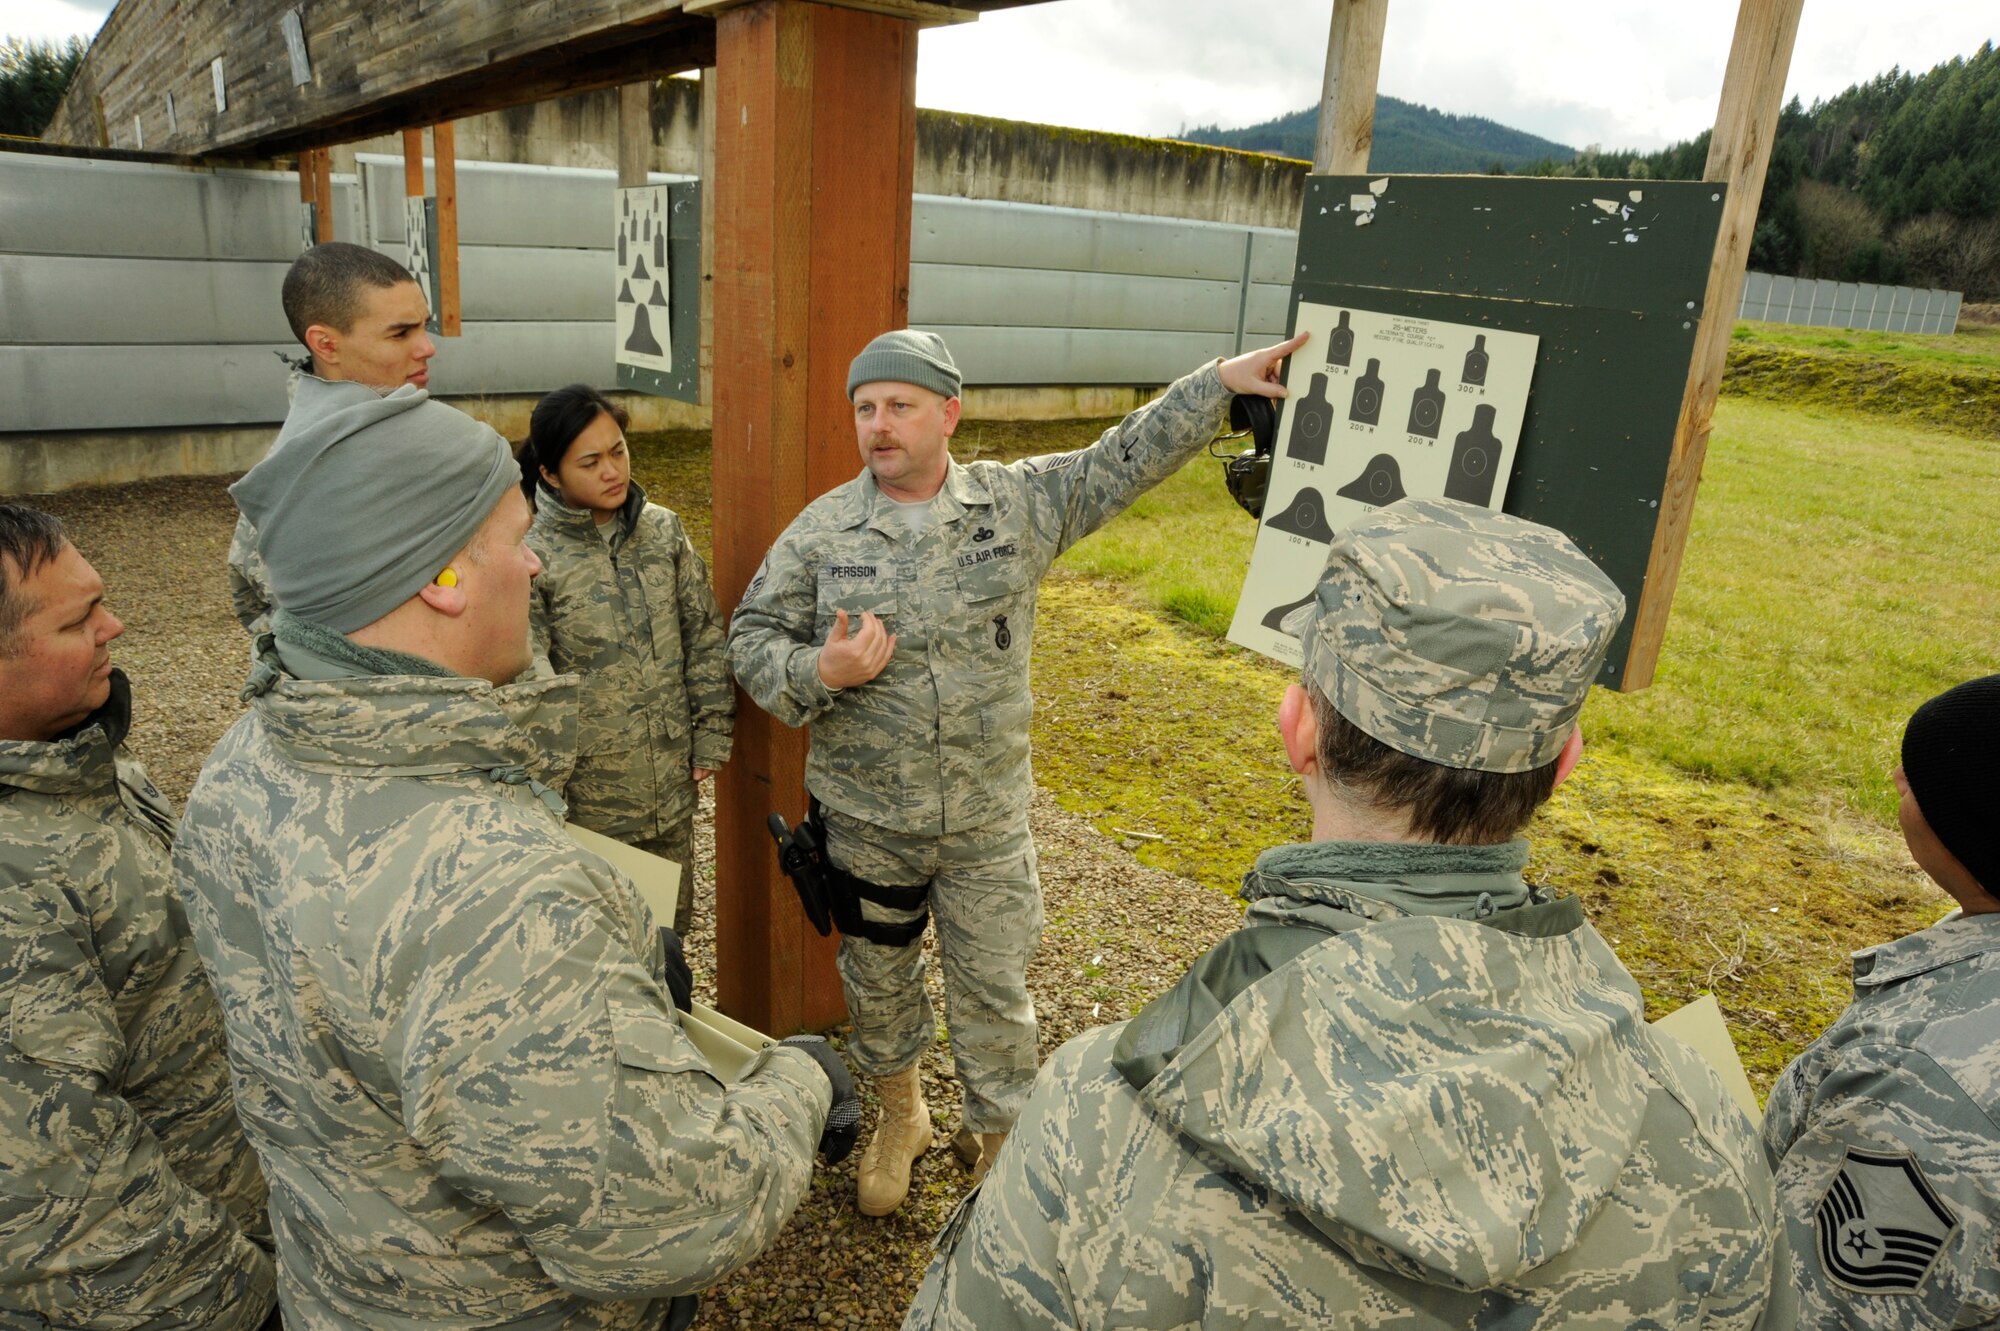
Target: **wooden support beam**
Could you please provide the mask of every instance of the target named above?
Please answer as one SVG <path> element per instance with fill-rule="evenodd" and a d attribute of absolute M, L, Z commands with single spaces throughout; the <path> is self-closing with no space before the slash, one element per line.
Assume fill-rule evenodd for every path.
<path fill-rule="evenodd" d="M 859 465 L 845 390 L 846 365 L 874 334 L 907 323 L 915 119 L 916 23 L 798 0 L 754 0 L 717 19 L 714 210 L 714 571 L 719 600 L 732 610 L 774 539 L 809 500 L 856 475 Z M 821 939 L 806 921 L 789 884 L 780 875 L 763 820 L 773 810 L 795 822 L 806 813 L 803 773 L 807 737 L 741 699 L 732 760 L 719 776 L 716 836 L 718 991 L 723 1011 L 773 1035 L 826 1027 L 846 1016 L 830 940 Z"/>
<path fill-rule="evenodd" d="M 974 10 L 935 3 L 928 0 L 818 0 L 827 5 L 915 21 L 922 27 L 934 27 L 976 21 L 980 14 Z M 684 0 L 682 9 L 685 14 L 714 16 L 751 3 L 756 0 Z"/>
<path fill-rule="evenodd" d="M 1316 174 L 1364 174 L 1368 172 L 1388 0 L 1334 0 L 1312 171 Z"/>
<path fill-rule="evenodd" d="M 651 115 L 654 81 L 648 81 L 623 85 L 619 90 L 618 188 L 635 188 L 646 185 L 654 153 L 654 143 Z"/>
<path fill-rule="evenodd" d="M 426 193 L 423 146 L 423 131 L 420 127 L 402 131 L 402 144 L 405 192 L 406 197 L 423 197 Z"/>
<path fill-rule="evenodd" d="M 1691 524 L 1692 512 L 1743 286 L 1745 269 L 1804 0 L 1741 0 L 1704 179 L 1728 184 L 1723 212 L 1649 558 L 1647 582 L 1635 614 L 1632 643 L 1620 690 L 1635 691 L 1652 682 Z"/>
<path fill-rule="evenodd" d="M 438 252 L 433 258 L 438 276 L 440 332 L 442 336 L 455 337 L 462 335 L 460 311 L 458 199 L 455 170 L 455 131 L 453 121 L 438 122 L 432 129 L 435 180 L 437 188 Z"/>
<path fill-rule="evenodd" d="M 326 243 L 335 239 L 331 180 L 331 152 L 324 147 L 311 151 L 312 185 L 316 216 L 316 243 Z"/>

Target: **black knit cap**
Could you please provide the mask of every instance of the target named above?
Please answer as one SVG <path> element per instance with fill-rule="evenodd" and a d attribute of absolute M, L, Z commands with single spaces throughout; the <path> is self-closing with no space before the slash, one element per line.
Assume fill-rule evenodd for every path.
<path fill-rule="evenodd" d="M 1996 831 L 1996 814 L 2000 814 L 2000 776 L 1994 765 L 2000 754 L 2000 673 L 1964 683 L 1924 703 L 1911 718 L 1902 737 L 1901 760 L 1905 776 L 1923 816 L 1943 845 L 1988 892 L 2000 893 L 2000 832 Z"/>

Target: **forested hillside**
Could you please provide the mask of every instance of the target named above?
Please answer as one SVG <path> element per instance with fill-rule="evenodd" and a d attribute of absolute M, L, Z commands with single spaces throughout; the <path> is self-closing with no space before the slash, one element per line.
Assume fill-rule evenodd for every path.
<path fill-rule="evenodd" d="M 1523 167 L 1542 160 L 1567 160 L 1575 154 L 1572 148 L 1475 116 L 1452 115 L 1384 95 L 1377 98 L 1374 142 L 1370 160 L 1370 170 L 1418 173 L 1464 173 Z M 1213 125 L 1184 130 L 1178 137 L 1185 141 L 1269 153 L 1309 160 L 1313 157 L 1318 108 L 1311 107 L 1277 119 L 1240 129 L 1222 130 Z"/>
<path fill-rule="evenodd" d="M 1750 258 L 1752 269 L 1807 277 L 1902 283 L 1962 290 L 1973 301 L 2000 299 L 2000 56 L 1989 41 L 1969 58 L 1956 58 L 1919 75 L 1896 69 L 1807 108 L 1795 98 L 1781 114 Z M 1522 170 L 1532 174 L 1689 179 L 1701 176 L 1710 144 L 1708 133 L 1654 153 L 1604 152 L 1566 158 L 1556 154 Z"/>

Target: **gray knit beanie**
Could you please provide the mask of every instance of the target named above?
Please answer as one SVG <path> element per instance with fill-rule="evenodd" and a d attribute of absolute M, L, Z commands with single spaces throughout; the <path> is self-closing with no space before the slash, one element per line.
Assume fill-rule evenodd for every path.
<path fill-rule="evenodd" d="M 962 379 L 943 340 L 935 334 L 912 329 L 903 329 L 882 334 L 871 341 L 851 363 L 847 381 L 847 394 L 851 400 L 861 384 L 886 381 L 911 383 L 950 398 L 960 396 Z"/>
<path fill-rule="evenodd" d="M 353 382 L 332 382 L 304 376 L 282 432 L 268 455 L 229 490 L 256 531 L 277 607 L 344 635 L 373 622 L 420 591 L 461 551 L 508 492 L 519 488 L 520 471 L 505 441 L 490 428 L 408 384 L 386 394 Z"/>

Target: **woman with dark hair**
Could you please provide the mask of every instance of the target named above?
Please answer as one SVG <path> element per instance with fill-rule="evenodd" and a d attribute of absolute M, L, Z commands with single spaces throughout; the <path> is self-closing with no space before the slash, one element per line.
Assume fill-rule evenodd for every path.
<path fill-rule="evenodd" d="M 735 703 L 727 668 L 723 618 L 704 563 L 692 547 L 676 513 L 648 502 L 630 475 L 625 413 L 597 390 L 576 383 L 546 395 L 532 413 L 529 438 L 520 453 L 524 485 L 537 512 L 527 541 L 545 567 L 534 585 L 531 622 L 536 647 L 557 673 L 581 674 L 577 758 L 566 793 L 572 821 L 682 865 L 683 877 L 673 928 L 684 935 L 691 924 L 694 883 L 693 823 L 699 786 L 729 759 Z"/>

